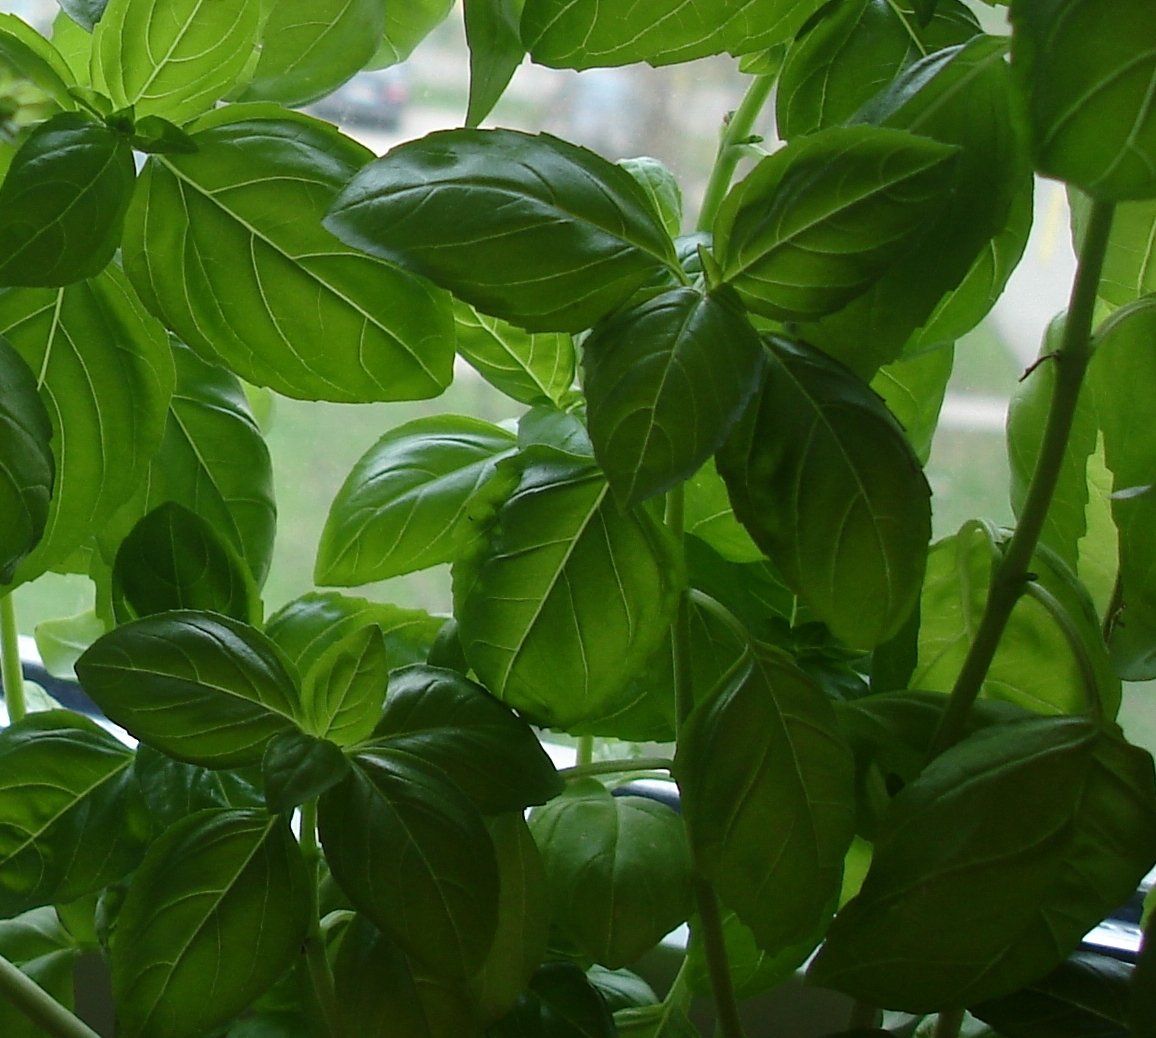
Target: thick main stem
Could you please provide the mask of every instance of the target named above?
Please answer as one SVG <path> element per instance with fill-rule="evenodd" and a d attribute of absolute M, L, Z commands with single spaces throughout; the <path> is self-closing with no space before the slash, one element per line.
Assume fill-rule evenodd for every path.
<path fill-rule="evenodd" d="M 0 957 L 0 997 L 19 1010 L 42 1030 L 55 1038 L 101 1038 L 95 1031 L 54 999 L 8 960 Z"/>
<path fill-rule="evenodd" d="M 324 936 L 321 930 L 319 908 L 317 899 L 321 854 L 317 839 L 317 800 L 312 800 L 302 805 L 300 823 L 300 845 L 307 865 L 311 883 L 310 923 L 304 946 L 304 954 L 313 988 L 329 1038 L 344 1038 L 332 971 L 327 955 Z"/>
<path fill-rule="evenodd" d="M 5 701 L 10 723 L 14 723 L 23 719 L 26 714 L 26 702 L 14 604 L 11 592 L 0 596 L 0 673 L 2 677 Z"/>
<path fill-rule="evenodd" d="M 940 753 L 961 739 L 969 712 L 979 694 L 1015 604 L 1032 578 L 1029 565 L 1037 547 L 1060 473 L 1083 380 L 1091 354 L 1091 332 L 1097 293 L 1114 210 L 1112 203 L 1095 202 L 1079 253 L 1079 261 L 1060 349 L 1046 361 L 1056 365 L 1056 375 L 1042 442 L 1018 524 L 1003 556 L 994 571 L 984 613 L 933 740 L 932 755 Z"/>

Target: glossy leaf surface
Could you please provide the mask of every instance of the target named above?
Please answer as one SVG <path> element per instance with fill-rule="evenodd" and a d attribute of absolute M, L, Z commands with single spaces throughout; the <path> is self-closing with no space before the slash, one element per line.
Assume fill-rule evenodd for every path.
<path fill-rule="evenodd" d="M 686 287 L 666 292 L 597 326 L 583 344 L 584 390 L 588 405 L 588 423 L 595 454 L 619 502 L 626 508 L 667 490 L 694 474 L 718 450 L 757 386 L 763 363 L 760 339 L 739 306 L 725 293 L 705 295 Z"/>
<path fill-rule="evenodd" d="M 535 331 L 581 331 L 626 301 L 639 286 L 675 263 L 673 244 L 636 181 L 624 170 L 586 150 L 546 135 L 533 136 L 510 130 L 450 130 L 399 146 L 361 171 L 335 201 L 325 225 L 346 242 L 430 278 L 480 310 Z"/>
<path fill-rule="evenodd" d="M 408 422 L 388 432 L 357 462 L 332 503 L 318 549 L 316 576 L 321 585 L 359 585 L 453 561 L 474 536 L 466 503 L 493 473 L 496 462 L 515 448 L 515 436 L 489 423 L 462 416 L 437 416 Z"/>
<path fill-rule="evenodd" d="M 758 946 L 774 951 L 810 938 L 829 913 L 840 882 L 843 859 L 854 832 L 852 756 L 839 731 L 833 709 L 821 690 L 790 662 L 765 650 L 720 694 L 695 710 L 676 753 L 676 774 L 682 794 L 682 807 L 698 866 L 713 883 L 720 898 L 754 933 Z"/>
<path fill-rule="evenodd" d="M 292 730 L 274 737 L 267 745 L 262 761 L 262 775 L 264 782 L 266 804 L 271 813 L 283 813 L 319 796 L 342 780 L 350 769 L 339 745 Z"/>
<path fill-rule="evenodd" d="M 906 619 L 919 592 L 930 531 L 930 490 L 905 435 L 877 396 L 846 369 L 807 345 L 773 338 L 763 385 L 717 460 L 738 517 L 808 606 L 841 638 L 855 646 L 874 646 L 892 636 Z"/>
<path fill-rule="evenodd" d="M 209 118 L 193 136 L 196 154 L 153 156 L 144 173 L 126 223 L 125 266 L 146 305 L 204 357 L 222 362 L 242 378 L 293 397 L 351 402 L 423 398 L 438 394 L 452 379 L 453 335 L 449 300 L 427 283 L 342 245 L 318 223 L 340 188 L 370 156 L 367 151 L 326 124 L 270 106 L 240 106 Z"/>
<path fill-rule="evenodd" d="M 814 982 L 900 1009 L 921 1012 L 1008 995 L 1057 966 L 1094 924 L 1127 898 L 1156 855 L 1156 793 L 1151 756 L 1082 719 L 1033 718 L 982 730 L 941 756 L 895 798 L 876 841 L 872 865 L 861 893 L 840 912 L 809 975 Z"/>
<path fill-rule="evenodd" d="M 464 0 L 463 7 L 467 43 L 470 53 L 470 81 L 466 125 L 474 128 L 491 112 L 526 54 L 520 32 L 520 19 L 525 0 Z"/>
<path fill-rule="evenodd" d="M 162 831 L 190 814 L 212 808 L 264 808 L 264 799 L 259 786 L 259 772 L 254 769 L 242 772 L 231 770 L 212 770 L 178 761 L 144 743 L 137 747 L 134 766 L 136 777 L 158 830 Z"/>
<path fill-rule="evenodd" d="M 384 633 L 376 624 L 369 623 L 342 638 L 325 651 L 303 677 L 301 698 L 306 727 L 315 734 L 343 746 L 361 741 L 371 734 L 380 714 L 386 692 L 391 664 Z"/>
<path fill-rule="evenodd" d="M 230 1019 L 264 991 L 294 962 L 305 936 L 308 874 L 287 822 L 257 811 L 213 810 L 190 815 L 169 829 L 152 847 L 131 883 L 114 931 L 111 957 L 113 990 L 117 997 L 120 1031 L 133 1038 L 196 1038 Z"/>
<path fill-rule="evenodd" d="M 499 477 L 515 483 L 498 513 L 477 558 L 455 570 L 455 608 L 465 655 L 485 688 L 538 723 L 561 727 L 592 721 L 613 712 L 631 674 L 659 645 L 672 618 L 677 588 L 677 567 L 667 533 L 644 511 L 621 512 L 611 499 L 603 475 L 585 460 L 540 447 L 499 466 Z"/>
<path fill-rule="evenodd" d="M 294 727 L 297 695 L 294 682 L 276 648 L 259 631 L 222 616 L 184 611 L 145 618 L 119 627 L 100 639 L 80 659 L 75 667 L 82 685 L 108 717 L 145 742 L 181 760 L 209 767 L 233 767 L 259 763 L 271 738 Z"/>

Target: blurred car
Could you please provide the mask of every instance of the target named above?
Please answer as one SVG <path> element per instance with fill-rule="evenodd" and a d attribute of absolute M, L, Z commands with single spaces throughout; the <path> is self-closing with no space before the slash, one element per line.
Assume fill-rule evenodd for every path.
<path fill-rule="evenodd" d="M 408 70 L 402 65 L 394 65 L 383 69 L 362 71 L 356 74 L 330 94 L 306 106 L 305 111 L 340 125 L 359 126 L 392 131 L 399 128 L 410 97 Z"/>

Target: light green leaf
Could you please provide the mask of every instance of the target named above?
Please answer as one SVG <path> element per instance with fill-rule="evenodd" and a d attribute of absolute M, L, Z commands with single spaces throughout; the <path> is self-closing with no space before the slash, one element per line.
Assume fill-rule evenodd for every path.
<path fill-rule="evenodd" d="M 726 560 L 736 563 L 760 562 L 765 556 L 735 516 L 723 481 L 717 470 L 716 463 L 712 459 L 687 481 L 684 488 L 686 532 L 702 540 Z"/>
<path fill-rule="evenodd" d="M 108 95 L 117 109 L 132 108 L 137 117 L 156 114 L 180 124 L 211 109 L 232 87 L 247 65 L 257 43 L 262 7 L 261 0 L 219 0 L 210 4 L 199 0 L 110 0 L 94 31 L 91 73 L 94 86 Z"/>
<path fill-rule="evenodd" d="M 764 649 L 721 694 L 697 708 L 680 739 L 674 769 L 682 794 L 682 807 L 697 865 L 714 885 L 722 902 L 754 933 L 758 946 L 773 953 L 812 938 L 830 913 L 840 886 L 843 860 L 854 833 L 854 773 L 852 755 L 839 730 L 833 708 L 821 689 L 787 659 Z"/>
<path fill-rule="evenodd" d="M 307 728 L 317 735 L 343 746 L 359 742 L 371 735 L 379 717 L 386 693 L 391 663 L 382 628 L 369 622 L 331 645 L 304 676 L 301 699 Z"/>
<path fill-rule="evenodd" d="M 488 382 L 505 394 L 522 403 L 535 405 L 547 400 L 558 405 L 572 389 L 575 376 L 575 349 L 571 336 L 564 333 L 531 333 L 499 319 L 479 313 L 467 304 L 455 300 L 455 311 L 458 353 Z"/>
<path fill-rule="evenodd" d="M 530 828 L 543 859 L 555 926 L 587 957 L 613 970 L 631 964 L 687 919 L 693 906 L 691 861 L 685 831 L 679 816 L 668 806 L 641 796 L 614 796 L 596 780 L 570 784 L 563 794 L 530 815 Z"/>
<path fill-rule="evenodd" d="M 1112 306 L 1123 306 L 1147 294 L 1156 292 L 1156 199 L 1119 203 L 1115 208 L 1098 292 L 1099 298 Z M 1073 226 L 1073 237 L 1078 243 L 1082 238 L 1091 206 L 1090 199 L 1078 192 L 1072 191 L 1069 195 Z"/>
<path fill-rule="evenodd" d="M 495 464 L 515 448 L 515 436 L 489 423 L 462 416 L 438 416 L 414 420 L 389 431 L 358 461 L 333 501 L 319 544 L 314 579 L 322 585 L 353 585 L 364 584 L 455 560 L 475 536 L 466 503 L 493 473 Z"/>
<path fill-rule="evenodd" d="M 138 738 L 180 760 L 213 768 L 227 768 L 259 763 L 267 745 L 274 736 L 294 728 L 299 709 L 295 684 L 275 646 L 256 630 L 220 615 L 180 611 L 146 618 L 118 627 L 98 640 L 79 660 L 75 669 L 83 687 L 109 718 Z"/>
<path fill-rule="evenodd" d="M 55 677 L 74 678 L 73 666 L 79 657 L 107 629 L 93 609 L 73 616 L 45 621 L 37 625 L 34 631 L 37 650 L 47 671 Z"/>
<path fill-rule="evenodd" d="M 896 421 L 876 395 L 852 373 L 813 348 L 784 339 L 769 339 L 769 361 L 761 390 L 717 459 L 738 517 L 790 585 L 835 635 L 855 647 L 873 647 L 893 636 L 908 618 L 919 594 L 930 533 L 930 491 L 911 446 Z"/>
<path fill-rule="evenodd" d="M 351 402 L 423 398 L 439 394 L 452 379 L 453 342 L 452 311 L 448 297 L 407 273 L 341 245 L 318 224 L 337 192 L 369 157 L 369 152 L 327 124 L 271 106 L 237 106 L 203 121 L 192 135 L 197 153 L 154 156 L 148 162 L 126 222 L 125 267 L 149 308 L 203 357 L 222 363 L 247 380 L 293 397 Z"/>
<path fill-rule="evenodd" d="M 162 328 L 145 313 L 120 270 L 110 265 L 96 278 L 57 289 L 10 289 L 0 292 L 0 331 L 33 371 L 52 424 L 57 480 L 44 539 L 16 570 L 17 582 L 27 581 L 62 563 L 97 532 L 138 486 L 160 441 L 173 384 L 172 358 Z"/>
<path fill-rule="evenodd" d="M 470 53 L 470 76 L 469 99 L 465 125 L 476 128 L 489 114 L 504 92 L 526 53 L 520 34 L 520 20 L 525 0 L 464 0 L 463 4 L 466 38 Z"/>
<path fill-rule="evenodd" d="M 953 367 L 954 351 L 951 346 L 942 346 L 901 358 L 879 369 L 871 381 L 871 388 L 878 394 L 904 430 L 921 465 L 926 465 L 939 420 L 941 409 Z"/>
<path fill-rule="evenodd" d="M 71 109 L 77 106 L 69 92 L 76 81 L 67 63 L 53 44 L 17 16 L 5 13 L 0 15 L 0 66 L 32 85 L 40 95 L 25 116 L 41 119 L 46 118 L 58 109 Z"/>
<path fill-rule="evenodd" d="M 562 727 L 590 723 L 615 712 L 629 680 L 661 642 L 672 619 L 681 576 L 668 532 L 641 508 L 622 513 L 612 501 L 603 475 L 587 461 L 540 446 L 498 465 L 497 496 L 505 499 L 476 558 L 455 567 L 455 609 L 465 654 L 483 686 L 537 723 Z"/>
<path fill-rule="evenodd" d="M 10 582 L 17 565 L 38 543 L 46 528 L 55 473 L 55 465 L 50 442 L 52 429 L 48 414 L 39 396 L 35 377 L 22 357 L 0 336 L 0 383 L 4 388 L 0 401 L 0 526 L 5 532 L 0 545 L 0 585 Z"/>
<path fill-rule="evenodd" d="M 648 196 L 669 235 L 674 238 L 680 234 L 682 221 L 683 209 L 681 188 L 673 173 L 658 160 L 650 157 L 638 157 L 620 160 L 619 164 L 637 180 Z"/>
<path fill-rule="evenodd" d="M 300 953 L 308 922 L 308 873 L 290 829 L 283 819 L 260 812 L 210 809 L 182 819 L 153 844 L 143 864 L 133 878 L 113 932 L 111 954 L 112 981 L 119 1017 L 119 1033 L 131 1038 L 200 1038 L 251 1004 L 289 968 Z"/>
<path fill-rule="evenodd" d="M 693 288 L 674 289 L 627 310 L 597 326 L 583 344 L 584 390 L 588 405 L 588 424 L 595 454 L 621 506 L 630 507 L 669 489 L 695 473 L 720 447 L 760 382 L 764 356 L 758 335 L 733 297 L 725 291 L 705 295 Z"/>
<path fill-rule="evenodd" d="M 640 186 L 626 171 L 588 151 L 546 135 L 533 136 L 510 130 L 449 130 L 401 145 L 363 169 L 336 200 L 325 223 L 344 241 L 430 278 L 476 308 L 534 331 L 582 331 L 622 304 L 642 285 L 676 263 L 673 244 Z"/>
<path fill-rule="evenodd" d="M 484 961 L 496 932 L 499 877 L 493 844 L 477 810 L 448 780 L 409 755 L 380 748 L 356 757 L 350 775 L 320 798 L 319 831 L 332 874 L 348 898 L 409 955 L 439 976 L 465 979 L 474 974 Z"/>
<path fill-rule="evenodd" d="M 386 3 L 385 9 L 384 35 L 368 67 L 382 68 L 405 61 L 420 42 L 448 17 L 454 5 L 453 0 L 410 0 L 403 4 Z"/>
<path fill-rule="evenodd" d="M 873 1003 L 912 1012 L 928 1012 L 1010 994 L 1059 965 L 1092 927 L 1130 896 L 1156 856 L 1156 784 L 1151 757 L 1085 719 L 1032 718 L 983 729 L 938 758 L 894 799 L 875 843 L 875 854 L 862 891 L 838 914 L 808 978 Z"/>
<path fill-rule="evenodd" d="M 1119 0 L 1113 6 L 1111 20 L 1103 20 L 1100 5 L 1084 0 L 1013 0 L 1009 10 L 1013 28 L 1013 69 L 1026 100 L 1036 168 L 1041 174 L 1063 180 L 1098 198 L 1110 201 L 1156 197 L 1156 115 L 1152 103 L 1153 84 L 1156 80 L 1156 26 L 1148 0 Z"/>
<path fill-rule="evenodd" d="M 0 955 L 20 968 L 22 972 L 64 1007 L 71 1009 L 74 1001 L 74 967 L 80 951 L 73 937 L 61 924 L 54 907 L 41 907 L 0 922 Z M 6 1003 L 0 1006 L 0 1026 L 6 1038 L 41 1038 L 44 1032 L 20 1009 Z"/>
<path fill-rule="evenodd" d="M 69 902 L 124 878 L 139 862 L 149 833 L 149 820 L 133 774 L 133 754 L 122 743 L 88 719 L 61 709 L 33 714 L 0 732 L 0 911 L 7 917 L 39 905 Z"/>
<path fill-rule="evenodd" d="M 386 12 L 381 0 L 276 0 L 261 30 L 260 54 L 254 70 L 241 95 L 240 100 L 272 100 L 291 106 L 307 103 L 328 94 L 369 62 L 384 31 Z"/>

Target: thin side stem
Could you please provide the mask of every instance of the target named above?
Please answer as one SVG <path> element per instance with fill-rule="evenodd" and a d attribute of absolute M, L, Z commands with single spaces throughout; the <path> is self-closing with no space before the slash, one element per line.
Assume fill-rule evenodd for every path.
<path fill-rule="evenodd" d="M 702 941 L 708 976 L 714 999 L 717 1021 L 717 1034 L 722 1038 L 745 1038 L 745 1033 L 738 1009 L 738 1004 L 731 976 L 718 901 L 712 885 L 706 880 L 700 877 L 695 880 L 695 896 L 701 927 L 698 935 Z"/>
<path fill-rule="evenodd" d="M 1062 466 L 1078 398 L 1091 352 L 1091 336 L 1096 298 L 1114 210 L 1112 203 L 1094 202 L 1081 249 L 1062 341 L 1058 352 L 1048 360 L 1058 366 L 1043 439 L 1017 527 L 993 575 L 984 613 L 933 740 L 932 756 L 941 753 L 961 739 L 969 713 L 979 693 L 1013 608 L 1032 577 L 1030 568 Z"/>
<path fill-rule="evenodd" d="M 624 774 L 635 772 L 670 771 L 674 765 L 670 758 L 652 757 L 640 757 L 638 758 L 594 761 L 559 770 L 559 775 L 566 781 L 573 781 L 583 778 L 601 775 Z"/>
<path fill-rule="evenodd" d="M 54 999 L 7 959 L 0 957 L 0 997 L 16 1008 L 43 1031 L 55 1038 L 101 1038 L 95 1031 Z"/>
<path fill-rule="evenodd" d="M 344 1038 L 332 969 L 327 956 L 324 937 L 321 929 L 318 899 L 318 888 L 321 853 L 317 838 L 317 800 L 312 800 L 301 806 L 300 831 L 300 845 L 310 876 L 310 923 L 303 949 L 314 992 L 329 1038 Z"/>
<path fill-rule="evenodd" d="M 0 665 L 2 676 L 5 701 L 10 723 L 14 723 L 23 719 L 27 711 L 14 603 L 12 593 L 0 595 Z"/>
<path fill-rule="evenodd" d="M 594 750 L 595 746 L 594 737 L 589 735 L 579 737 L 576 748 L 576 765 L 580 767 L 586 766 L 592 763 L 594 758 Z"/>

